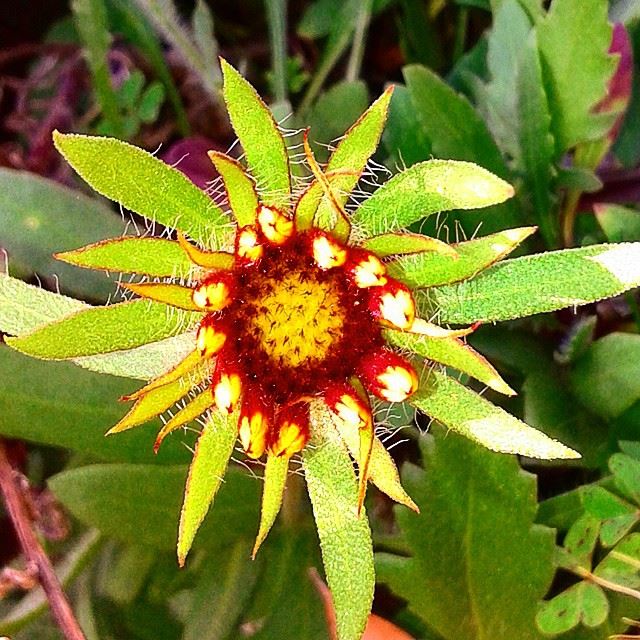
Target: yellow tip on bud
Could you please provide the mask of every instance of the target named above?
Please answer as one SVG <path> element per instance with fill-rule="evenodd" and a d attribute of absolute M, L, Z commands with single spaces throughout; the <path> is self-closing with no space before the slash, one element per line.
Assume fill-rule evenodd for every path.
<path fill-rule="evenodd" d="M 261 205 L 258 211 L 257 218 L 262 232 L 266 239 L 273 244 L 280 245 L 284 244 L 291 236 L 294 230 L 294 222 L 276 209 L 265 205 Z"/>
<path fill-rule="evenodd" d="M 229 283 L 224 280 L 219 280 L 211 281 L 204 282 L 194 289 L 192 295 L 192 299 L 195 305 L 200 309 L 212 312 L 215 311 L 220 311 L 226 307 L 231 303 L 232 299 Z"/>
<path fill-rule="evenodd" d="M 238 232 L 236 253 L 238 257 L 250 263 L 255 263 L 261 258 L 265 250 L 259 240 L 257 230 L 252 226 L 248 226 L 243 228 Z"/>
<path fill-rule="evenodd" d="M 221 350 L 225 343 L 227 338 L 226 333 L 213 325 L 209 323 L 205 324 L 201 324 L 197 331 L 196 340 L 196 348 L 202 357 L 210 357 L 216 354 Z"/>
<path fill-rule="evenodd" d="M 266 449 L 268 429 L 268 421 L 266 415 L 260 411 L 256 411 L 251 414 L 241 415 L 239 423 L 239 437 L 243 448 L 247 456 L 254 459 L 260 458 Z"/>
<path fill-rule="evenodd" d="M 313 258 L 320 269 L 326 270 L 341 266 L 346 263 L 347 252 L 344 247 L 327 236 L 323 234 L 319 234 L 313 240 L 312 244 Z"/>
<path fill-rule="evenodd" d="M 378 394 L 384 399 L 390 402 L 401 402 L 405 400 L 417 390 L 418 384 L 418 380 L 416 372 L 410 367 L 406 367 L 399 365 L 390 365 L 377 375 L 377 381 L 379 385 Z"/>
<path fill-rule="evenodd" d="M 335 414 L 349 426 L 355 429 L 363 429 L 370 428 L 372 421 L 372 416 L 370 410 L 356 397 L 347 393 L 343 393 L 332 407 Z"/>
<path fill-rule="evenodd" d="M 401 329 L 407 330 L 412 327 L 414 322 L 416 313 L 414 300 L 410 292 L 404 289 L 398 289 L 394 291 L 383 292 L 379 299 L 379 313 L 381 318 L 393 325 Z"/>
<path fill-rule="evenodd" d="M 284 419 L 278 426 L 278 432 L 277 437 L 270 447 L 271 452 L 276 456 L 284 456 L 289 458 L 303 449 L 308 440 L 308 434 L 304 424 L 294 419 Z"/>
<path fill-rule="evenodd" d="M 377 256 L 372 254 L 356 263 L 353 268 L 353 278 L 356 285 L 360 288 L 365 288 L 381 286 L 385 285 L 387 282 L 385 266 Z"/>
<path fill-rule="evenodd" d="M 240 377 L 237 373 L 222 373 L 218 380 L 213 386 L 213 394 L 216 407 L 223 413 L 232 413 L 239 401 L 242 390 L 242 385 Z"/>

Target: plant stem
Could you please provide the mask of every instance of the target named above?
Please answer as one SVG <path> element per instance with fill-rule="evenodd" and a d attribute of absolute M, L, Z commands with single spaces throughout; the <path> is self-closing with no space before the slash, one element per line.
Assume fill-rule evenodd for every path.
<path fill-rule="evenodd" d="M 54 619 L 67 640 L 86 640 L 84 634 L 79 625 L 48 557 L 40 544 L 32 527 L 26 506 L 15 481 L 15 473 L 9 462 L 4 442 L 0 439 L 0 488 L 6 508 L 21 545 L 24 554 L 28 563 L 36 567 L 38 578 L 49 602 Z"/>
<path fill-rule="evenodd" d="M 371 17 L 372 9 L 372 0 L 362 0 L 358 13 L 356 21 L 355 30 L 350 56 L 345 76 L 346 82 L 353 82 L 357 80 L 360 74 L 364 53 L 366 34 Z"/>
<path fill-rule="evenodd" d="M 287 84 L 287 49 L 286 32 L 287 10 L 287 0 L 266 0 L 267 10 L 267 15 L 269 26 L 272 57 L 272 64 L 274 83 L 274 97 L 277 102 L 282 102 L 286 101 L 288 97 Z"/>
<path fill-rule="evenodd" d="M 596 575 L 580 566 L 571 567 L 571 571 L 580 577 L 586 580 L 594 583 L 604 588 L 626 595 L 633 597 L 640 600 L 640 591 L 623 585 L 618 584 Z"/>

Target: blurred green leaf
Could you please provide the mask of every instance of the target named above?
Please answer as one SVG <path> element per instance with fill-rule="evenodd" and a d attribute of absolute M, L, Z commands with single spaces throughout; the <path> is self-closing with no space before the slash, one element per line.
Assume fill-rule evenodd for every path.
<path fill-rule="evenodd" d="M 155 122 L 158 117 L 159 113 L 165 98 L 165 91 L 163 85 L 158 82 L 152 82 L 146 89 L 142 95 L 137 107 L 137 115 L 143 123 L 149 124 Z"/>
<path fill-rule="evenodd" d="M 377 235 L 406 227 L 415 222 L 435 213 L 455 209 L 477 209 L 505 201 L 513 195 L 513 187 L 483 168 L 472 163 L 447 160 L 430 160 L 418 164 L 394 176 L 383 185 L 354 212 L 351 223 L 367 236 Z"/>
<path fill-rule="evenodd" d="M 640 533 L 632 533 L 623 540 L 604 558 L 596 568 L 594 572 L 596 576 L 610 581 L 616 584 L 636 589 L 640 586 Z"/>
<path fill-rule="evenodd" d="M 253 550 L 254 557 L 271 529 L 280 511 L 282 503 L 289 467 L 289 459 L 284 456 L 277 457 L 268 451 L 264 474 L 264 483 L 259 531 L 257 537 Z"/>
<path fill-rule="evenodd" d="M 640 211 L 613 204 L 600 204 L 594 205 L 594 209 L 597 220 L 603 230 L 608 241 L 613 242 L 626 242 L 640 240 Z"/>
<path fill-rule="evenodd" d="M 263 203 L 287 210 L 291 189 L 288 156 L 284 139 L 271 113 L 253 88 L 233 67 L 223 60 L 222 65 L 224 81 L 223 93 L 231 122 L 244 151 L 250 171 L 257 184 L 257 188 Z"/>
<path fill-rule="evenodd" d="M 640 397 L 640 336 L 636 334 L 612 333 L 593 343 L 583 356 L 576 361 L 571 372 L 571 383 L 575 394 L 585 406 L 598 415 L 607 418 L 615 418 L 633 405 Z"/>
<path fill-rule="evenodd" d="M 439 321 L 464 324 L 478 321 L 494 321 L 511 319 L 586 304 L 619 294 L 640 284 L 640 243 L 612 245 L 599 245 L 528 256 L 500 262 L 472 279 L 458 284 L 443 286 L 429 290 L 430 301 L 439 311 Z"/>
<path fill-rule="evenodd" d="M 193 40 L 200 54 L 201 66 L 208 78 L 202 78 L 209 87 L 213 81 L 217 87 L 220 81 L 220 73 L 218 65 L 218 44 L 214 35 L 214 25 L 213 16 L 209 7 L 204 0 L 197 0 L 194 9 L 191 20 L 191 24 L 193 36 Z"/>
<path fill-rule="evenodd" d="M 311 445 L 303 449 L 303 463 L 307 485 L 318 531 L 327 581 L 332 594 L 336 617 L 337 640 L 359 640 L 364 630 L 371 607 L 374 585 L 373 552 L 368 521 L 363 509 L 361 514 L 357 514 L 357 482 L 350 458 L 333 426 L 329 410 L 316 403 L 311 406 Z"/>
<path fill-rule="evenodd" d="M 146 217 L 150 221 L 181 230 L 208 248 L 217 249 L 225 236 L 228 219 L 213 201 L 180 172 L 143 150 L 115 139 L 54 132 L 55 145 L 72 167 L 99 193 Z"/>
<path fill-rule="evenodd" d="M 101 200 L 91 198 L 33 173 L 0 168 L 0 245 L 8 251 L 10 261 L 16 261 L 18 266 L 46 277 L 59 276 L 63 290 L 97 300 L 102 300 L 115 290 L 115 285 L 100 275 L 80 272 L 52 259 L 51 254 L 55 251 L 61 251 L 122 234 L 124 226 L 121 219 Z"/>
<path fill-rule="evenodd" d="M 592 558 L 598 539 L 600 527 L 600 519 L 588 511 L 575 521 L 567 533 L 563 542 L 563 547 L 569 555 L 572 563 L 576 564 L 584 568 L 585 570 L 590 571 L 592 566 Z"/>
<path fill-rule="evenodd" d="M 128 544 L 112 549 L 109 558 L 109 570 L 101 574 L 100 592 L 119 604 L 124 605 L 132 602 L 137 598 L 157 560 L 157 551 L 142 545 Z"/>
<path fill-rule="evenodd" d="M 54 476 L 49 481 L 49 486 L 65 507 L 79 520 L 100 530 L 103 534 L 125 543 L 146 545 L 159 550 L 175 549 L 177 534 L 176 523 L 180 508 L 186 475 L 186 467 L 121 464 L 101 464 L 85 466 L 65 471 Z M 216 501 L 216 508 L 203 526 L 195 544 L 209 548 L 224 549 L 243 535 L 252 536 L 255 529 L 259 483 L 245 472 L 230 468 Z"/>
<path fill-rule="evenodd" d="M 609 458 L 609 469 L 613 473 L 616 486 L 624 495 L 635 502 L 635 504 L 640 505 L 640 460 L 634 458 L 623 453 L 617 453 Z"/>
<path fill-rule="evenodd" d="M 376 556 L 378 579 L 407 601 L 411 610 L 422 617 L 443 639 L 456 640 L 463 638 L 540 638 L 533 624 L 538 600 L 548 588 L 553 574 L 554 535 L 552 530 L 533 524 L 536 507 L 536 490 L 534 478 L 520 469 L 515 458 L 494 454 L 454 434 L 436 438 L 424 437 L 420 439 L 420 449 L 428 472 L 413 466 L 404 466 L 403 481 L 421 509 L 420 515 L 397 508 L 397 519 L 411 552 L 410 558 L 380 554 Z M 464 473 L 454 473 L 453 469 L 464 469 Z"/>
<path fill-rule="evenodd" d="M 636 508 L 602 487 L 596 486 L 585 487 L 582 493 L 584 508 L 588 514 L 601 520 L 600 538 L 603 545 L 609 547 L 617 543 L 637 522 L 640 517 Z"/>
<path fill-rule="evenodd" d="M 538 40 L 549 101 L 553 132 L 556 143 L 556 157 L 581 142 L 598 139 L 604 135 L 613 123 L 614 115 L 593 113 L 594 107 L 606 96 L 606 86 L 616 68 L 616 59 L 607 54 L 613 31 L 607 20 L 607 0 L 554 0 L 547 16 L 538 26 Z"/>
<path fill-rule="evenodd" d="M 554 359 L 563 366 L 574 362 L 584 354 L 589 348 L 593 342 L 598 318 L 595 315 L 579 317 L 570 329 L 567 335 L 554 354 Z"/>

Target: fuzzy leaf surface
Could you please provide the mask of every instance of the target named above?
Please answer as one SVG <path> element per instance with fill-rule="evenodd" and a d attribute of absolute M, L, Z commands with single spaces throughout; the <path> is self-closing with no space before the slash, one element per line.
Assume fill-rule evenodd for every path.
<path fill-rule="evenodd" d="M 378 579 L 408 601 L 410 610 L 420 616 L 444 639 L 474 638 L 478 640 L 537 639 L 541 637 L 535 630 L 534 620 L 538 600 L 545 594 L 553 575 L 554 531 L 534 524 L 537 503 L 534 477 L 520 470 L 515 458 L 493 454 L 454 434 L 444 437 L 420 439 L 420 447 L 428 472 L 413 466 L 405 466 L 403 481 L 421 509 L 420 515 L 397 508 L 398 523 L 409 548 L 411 557 L 405 558 L 388 554 L 376 554 Z M 463 468 L 465 473 L 451 473 L 454 468 Z"/>
<path fill-rule="evenodd" d="M 476 209 L 505 201 L 513 195 L 513 188 L 507 183 L 483 168 L 472 163 L 449 160 L 430 160 L 413 166 L 393 177 L 381 187 L 357 209 L 352 218 L 352 223 L 368 237 L 403 228 L 435 213 L 455 209 Z"/>
<path fill-rule="evenodd" d="M 307 446 L 303 451 L 303 463 L 307 485 L 318 531 L 327 581 L 331 590 L 336 616 L 337 640 L 359 640 L 364 630 L 371 607 L 374 584 L 373 552 L 368 521 L 363 509 L 360 515 L 357 511 L 357 482 L 349 455 L 333 427 L 331 415 L 327 409 L 317 403 L 311 406 L 311 447 Z"/>
<path fill-rule="evenodd" d="M 227 234 L 228 219 L 214 202 L 179 171 L 156 158 L 148 152 L 116 139 L 54 132 L 54 142 L 56 147 L 82 178 L 99 193 L 142 215 L 151 221 L 180 230 L 209 248 L 217 249 Z"/>
<path fill-rule="evenodd" d="M 443 322 L 466 324 L 478 321 L 501 321 L 586 304 L 617 295 L 640 285 L 640 242 L 614 245 L 597 245 L 528 256 L 500 262 L 471 280 L 457 284 L 439 287 L 430 291 L 431 303 L 440 311 L 439 320 Z"/>
<path fill-rule="evenodd" d="M 284 456 L 277 457 L 268 452 L 264 475 L 264 485 L 259 530 L 253 551 L 254 557 L 271 529 L 276 519 L 281 507 L 289 466 L 289 459 Z"/>

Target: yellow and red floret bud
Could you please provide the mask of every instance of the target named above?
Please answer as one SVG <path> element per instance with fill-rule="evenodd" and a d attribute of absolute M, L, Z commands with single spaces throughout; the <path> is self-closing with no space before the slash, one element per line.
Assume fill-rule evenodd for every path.
<path fill-rule="evenodd" d="M 239 229 L 236 235 L 236 255 L 245 265 L 253 264 L 259 261 L 262 257 L 264 253 L 264 248 L 257 230 L 252 224 Z"/>
<path fill-rule="evenodd" d="M 386 267 L 376 255 L 368 251 L 360 249 L 352 249 L 350 253 L 346 268 L 348 276 L 357 287 L 361 288 L 380 287 L 385 285 L 388 281 L 386 274 Z"/>
<path fill-rule="evenodd" d="M 410 329 L 414 322 L 416 314 L 414 299 L 409 289 L 404 284 L 392 279 L 388 279 L 387 283 L 382 286 L 372 288 L 370 292 L 369 305 L 369 309 L 373 316 L 390 324 L 400 329 L 406 330 Z"/>
<path fill-rule="evenodd" d="M 418 377 L 414 369 L 403 357 L 388 349 L 382 348 L 362 360 L 359 367 L 359 376 L 369 391 L 381 399 L 390 402 L 403 402 L 417 390 L 418 384 Z"/>
<path fill-rule="evenodd" d="M 260 205 L 257 214 L 257 220 L 263 235 L 271 243 L 277 245 L 282 245 L 293 235 L 294 229 L 294 222 L 277 209 L 264 205 Z"/>
<path fill-rule="evenodd" d="M 208 315 L 201 323 L 197 331 L 196 338 L 196 347 L 201 356 L 205 358 L 213 356 L 220 352 L 227 340 L 228 336 L 228 330 L 226 324 Z"/>
<path fill-rule="evenodd" d="M 244 392 L 238 425 L 239 439 L 247 456 L 254 459 L 260 458 L 266 449 L 272 411 L 268 405 L 262 398 L 258 389 L 248 388 Z"/>
<path fill-rule="evenodd" d="M 230 414 L 234 411 L 241 397 L 243 388 L 242 378 L 240 372 L 236 367 L 225 362 L 219 359 L 216 365 L 216 369 L 211 383 L 211 387 L 216 407 L 222 412 Z"/>
<path fill-rule="evenodd" d="M 311 237 L 311 249 L 314 261 L 320 269 L 327 270 L 344 265 L 347 259 L 347 249 L 341 244 L 327 234 L 320 231 L 315 231 Z"/>
<path fill-rule="evenodd" d="M 350 384 L 345 383 L 332 385 L 325 393 L 325 401 L 330 410 L 334 413 L 346 424 L 355 429 L 370 429 L 372 426 L 372 414 L 367 402 L 359 396 L 356 390 Z"/>
<path fill-rule="evenodd" d="M 193 301 L 196 306 L 204 311 L 212 312 L 221 311 L 232 302 L 233 278 L 231 274 L 226 272 L 219 272 L 208 277 L 193 289 L 192 297 Z"/>
<path fill-rule="evenodd" d="M 304 402 L 296 402 L 298 403 L 288 405 L 280 409 L 276 418 L 269 449 L 273 455 L 290 457 L 301 451 L 309 440 L 309 410 L 308 403 Z"/>

